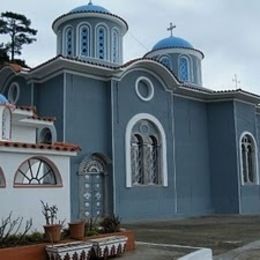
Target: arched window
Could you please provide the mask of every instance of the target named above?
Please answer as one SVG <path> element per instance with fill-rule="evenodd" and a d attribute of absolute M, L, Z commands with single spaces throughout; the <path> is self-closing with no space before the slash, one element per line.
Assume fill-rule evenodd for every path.
<path fill-rule="evenodd" d="M 6 183 L 3 171 L 1 167 L 0 168 L 0 188 L 5 188 L 6 187 Z"/>
<path fill-rule="evenodd" d="M 119 61 L 119 52 L 120 54 L 119 47 L 120 49 L 119 44 L 120 46 L 119 41 L 119 34 L 118 30 L 114 29 L 112 31 L 112 62 L 114 63 L 118 63 Z"/>
<path fill-rule="evenodd" d="M 97 37 L 97 39 L 96 44 L 97 42 L 96 51 L 96 57 L 99 59 L 103 60 L 107 60 L 107 31 L 105 27 L 101 25 L 102 26 L 98 26 L 96 31 Z"/>
<path fill-rule="evenodd" d="M 80 56 L 90 57 L 90 30 L 89 26 L 84 24 L 85 25 L 81 25 L 79 29 L 80 40 L 79 43 Z"/>
<path fill-rule="evenodd" d="M 53 141 L 51 130 L 48 128 L 44 128 L 40 131 L 39 138 L 39 143 L 51 144 Z"/>
<path fill-rule="evenodd" d="M 258 162 L 257 155 L 257 150 L 256 143 L 252 135 L 248 133 L 245 133 L 241 138 L 240 145 L 241 161 L 242 181 L 243 184 L 258 184 L 259 182 L 258 171 L 257 160 Z"/>
<path fill-rule="evenodd" d="M 15 178 L 14 184 L 18 186 L 22 185 L 39 186 L 44 186 L 55 185 L 59 186 L 62 185 L 62 181 L 59 173 L 57 168 L 55 167 L 53 163 L 46 159 L 39 157 L 33 157 L 22 163 L 22 164 L 18 169 L 16 173 Z"/>
<path fill-rule="evenodd" d="M 180 81 L 185 81 L 183 82 L 191 81 L 191 76 L 190 59 L 186 56 L 181 56 L 179 59 L 179 77 Z"/>
<path fill-rule="evenodd" d="M 68 27 L 65 31 L 65 40 L 64 44 L 65 48 L 64 52 L 66 56 L 72 56 L 73 54 L 74 43 L 73 36 L 73 32 L 72 27 Z"/>
<path fill-rule="evenodd" d="M 162 164 L 163 160 L 162 156 L 163 156 L 161 144 L 161 134 L 157 126 L 152 122 L 146 119 L 141 119 L 132 127 L 131 134 L 131 172 L 132 185 L 163 185 L 162 181 L 163 177 L 159 175 L 162 171 Z"/>
<path fill-rule="evenodd" d="M 11 136 L 11 113 L 10 109 L 6 108 L 3 110 L 2 117 L 2 140 L 10 140 Z"/>
<path fill-rule="evenodd" d="M 160 62 L 166 66 L 170 69 L 172 68 L 170 59 L 168 58 L 170 57 L 163 56 L 160 58 Z"/>

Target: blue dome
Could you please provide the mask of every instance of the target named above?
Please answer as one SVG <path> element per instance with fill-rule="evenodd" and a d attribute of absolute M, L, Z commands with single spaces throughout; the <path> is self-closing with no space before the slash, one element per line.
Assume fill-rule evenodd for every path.
<path fill-rule="evenodd" d="M 103 13 L 107 13 L 111 14 L 111 12 L 104 8 L 100 6 L 96 5 L 94 5 L 90 2 L 88 5 L 84 5 L 73 9 L 69 12 L 71 13 L 76 12 L 94 12 Z"/>
<path fill-rule="evenodd" d="M 153 51 L 155 50 L 167 48 L 194 48 L 190 43 L 183 39 L 178 37 L 172 37 L 173 36 L 163 39 L 156 44 L 152 49 Z"/>
<path fill-rule="evenodd" d="M 9 102 L 5 96 L 1 94 L 0 95 L 0 105 L 4 105 L 9 104 Z"/>

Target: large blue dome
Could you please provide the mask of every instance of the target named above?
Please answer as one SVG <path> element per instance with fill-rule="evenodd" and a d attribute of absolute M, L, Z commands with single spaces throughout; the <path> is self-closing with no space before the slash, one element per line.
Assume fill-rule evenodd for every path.
<path fill-rule="evenodd" d="M 189 48 L 193 49 L 194 47 L 187 41 L 181 38 L 177 37 L 175 37 L 171 36 L 171 37 L 166 38 L 159 41 L 152 49 L 153 51 L 155 50 L 167 48 Z"/>
<path fill-rule="evenodd" d="M 105 8 L 101 6 L 95 5 L 90 2 L 90 3 L 86 5 L 80 6 L 71 10 L 70 13 L 79 12 L 89 12 L 106 13 L 111 14 L 111 12 L 106 9 Z"/>
<path fill-rule="evenodd" d="M 9 104 L 9 102 L 5 96 L 1 94 L 0 95 L 0 105 L 4 105 Z"/>

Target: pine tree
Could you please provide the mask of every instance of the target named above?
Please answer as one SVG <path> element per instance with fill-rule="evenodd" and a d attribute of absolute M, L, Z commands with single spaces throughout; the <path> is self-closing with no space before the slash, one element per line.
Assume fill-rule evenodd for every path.
<path fill-rule="evenodd" d="M 30 28 L 31 24 L 31 22 L 26 16 L 19 14 L 11 12 L 6 12 L 1 14 L 0 21 L 0 34 L 5 34 L 10 36 L 10 41 L 5 44 L 4 46 L 8 53 L 10 53 L 12 62 L 14 59 L 15 55 L 21 55 L 22 46 L 25 44 L 30 44 L 37 40 L 35 39 L 37 38 L 31 37 L 36 35 L 37 34 L 37 30 Z"/>

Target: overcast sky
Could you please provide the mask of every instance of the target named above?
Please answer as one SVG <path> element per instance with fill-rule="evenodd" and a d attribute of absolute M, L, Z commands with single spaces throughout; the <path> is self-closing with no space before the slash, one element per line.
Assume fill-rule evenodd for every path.
<path fill-rule="evenodd" d="M 173 35 L 186 39 L 196 48 L 204 52 L 205 56 L 203 63 L 203 75 L 204 87 L 215 89 L 234 89 L 235 85 L 232 79 L 236 72 L 241 83 L 238 87 L 260 94 L 260 35 L 259 31 L 260 19 L 260 0 L 141 0 L 93 0 L 94 4 L 100 5 L 125 19 L 129 25 L 129 30 L 124 39 L 124 57 L 125 61 L 143 56 L 148 51 L 161 39 L 170 36 L 166 29 L 171 21 L 177 25 Z M 53 20 L 60 15 L 65 13 L 77 6 L 87 4 L 89 0 L 21 0 L 1 0 L 0 12 L 9 11 L 17 12 L 25 15 L 32 20 L 32 27 L 38 30 L 37 42 L 24 48 L 22 57 L 31 66 L 35 66 L 56 55 L 56 39 L 51 27 Z"/>

